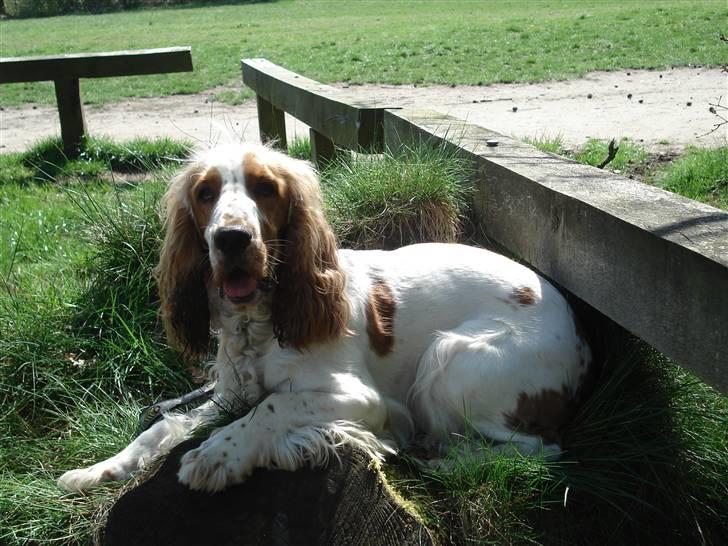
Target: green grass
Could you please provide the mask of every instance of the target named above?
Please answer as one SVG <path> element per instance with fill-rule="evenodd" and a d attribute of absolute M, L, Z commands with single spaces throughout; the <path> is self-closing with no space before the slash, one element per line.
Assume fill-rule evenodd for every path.
<path fill-rule="evenodd" d="M 241 87 L 239 61 L 242 57 L 263 57 L 313 79 L 326 82 L 480 84 L 558 79 L 579 76 L 596 69 L 655 68 L 692 64 L 717 65 L 725 62 L 725 46 L 718 37 L 728 33 L 728 11 L 723 0 L 686 1 L 633 0 L 614 3 L 599 0 L 524 2 L 393 2 L 381 0 L 347 3 L 345 7 L 326 1 L 286 1 L 268 3 L 147 9 L 121 13 L 0 21 L 4 56 L 38 55 L 192 45 L 194 73 L 86 80 L 81 83 L 85 101 L 98 104 L 130 97 L 199 92 L 219 86 Z M 29 102 L 48 103 L 55 102 L 51 83 L 0 85 L 0 105 L 11 106 Z M 238 102 L 239 93 L 227 90 L 220 98 Z"/>
<path fill-rule="evenodd" d="M 706 149 L 690 148 L 665 171 L 658 173 L 654 176 L 654 183 L 662 188 L 711 205 L 728 210 L 728 146 L 715 149 Z"/>
<path fill-rule="evenodd" d="M 17 155 L 0 157 L 0 237 L 9 243 L 0 247 L 0 467 L 0 544 L 42 543 L 86 544 L 94 531 L 99 514 L 119 494 L 120 484 L 106 484 L 84 495 L 62 494 L 54 481 L 65 470 L 98 461 L 122 448 L 134 434 L 140 406 L 158 397 L 168 397 L 191 389 L 189 374 L 178 356 L 166 347 L 157 315 L 158 302 L 151 273 L 162 240 L 157 206 L 170 171 L 154 171 L 141 183 L 109 183 L 108 171 L 101 180 L 69 178 L 63 182 L 5 177 L 25 167 Z M 562 461 L 549 464 L 537 458 L 453 457 L 454 472 L 422 471 L 406 456 L 386 466 L 391 483 L 416 506 L 443 543 L 566 543 L 715 544 L 728 528 L 728 401 L 646 347 L 629 341 L 622 332 L 598 322 L 590 325 L 595 349 L 610 358 L 597 392 L 580 411 L 565 437 L 566 453 Z M 429 199 L 453 202 L 457 218 L 468 195 L 461 190 L 468 176 L 462 165 L 439 150 L 418 149 L 374 158 L 357 156 L 336 163 L 323 173 L 326 204 L 341 238 L 367 247 L 387 242 L 381 216 L 400 214 L 408 192 L 415 211 Z M 353 218 L 366 222 L 369 241 L 361 239 Z M 152 151 L 139 155 L 142 165 L 154 165 Z M 707 173 L 686 161 L 685 173 Z M 39 155 L 45 144 L 27 153 Z"/>
<path fill-rule="evenodd" d="M 288 143 L 288 154 L 293 157 L 300 159 L 311 161 L 312 159 L 312 150 L 310 140 L 305 137 L 295 137 L 292 141 Z"/>
<path fill-rule="evenodd" d="M 442 149 L 421 147 L 415 149 L 405 148 L 395 153 L 385 153 L 373 159 L 366 155 L 344 156 L 325 169 L 322 174 L 326 214 L 343 246 L 349 248 L 394 248 L 415 242 L 430 241 L 455 242 L 460 234 L 460 223 L 467 198 L 467 191 L 462 181 L 468 177 L 466 163 Z"/>
<path fill-rule="evenodd" d="M 0 197 L 4 204 L 0 217 L 0 227 L 5 243 L 0 250 L 0 397 L 3 410 L 0 422 L 0 544 L 21 544 L 57 540 L 63 543 L 85 543 L 93 526 L 93 513 L 119 489 L 116 485 L 85 497 L 62 495 L 53 482 L 60 472 L 111 454 L 125 445 L 134 432 L 139 404 L 190 389 L 189 375 L 177 356 L 167 348 L 157 323 L 156 294 L 150 271 L 158 253 L 161 227 L 155 210 L 164 184 L 150 181 L 137 185 L 71 181 L 63 184 L 41 183 L 26 185 L 7 183 L 0 185 Z"/>
<path fill-rule="evenodd" d="M 615 144 L 619 146 L 616 156 L 606 167 L 613 172 L 622 173 L 633 172 L 643 168 L 647 161 L 647 153 L 643 146 L 636 144 L 628 139 L 623 139 L 619 142 Z M 608 156 L 608 142 L 595 139 L 589 139 L 585 145 L 581 147 L 574 153 L 573 157 L 577 162 L 594 166 L 600 165 Z"/>
<path fill-rule="evenodd" d="M 189 155 L 191 147 L 189 143 L 180 142 L 167 138 L 146 139 L 142 138 L 120 143 L 104 137 L 87 137 L 82 144 L 78 158 L 70 159 L 65 155 L 61 139 L 54 137 L 39 141 L 26 152 L 0 155 L 0 185 L 11 183 L 16 184 L 28 184 L 33 182 L 79 180 L 95 180 L 107 176 L 112 177 L 111 171 L 118 173 L 144 173 L 167 166 L 174 165 Z"/>
<path fill-rule="evenodd" d="M 568 155 L 569 152 L 564 148 L 563 137 L 559 135 L 554 136 L 544 135 L 530 137 L 523 138 L 523 141 L 543 151 L 559 155 Z"/>

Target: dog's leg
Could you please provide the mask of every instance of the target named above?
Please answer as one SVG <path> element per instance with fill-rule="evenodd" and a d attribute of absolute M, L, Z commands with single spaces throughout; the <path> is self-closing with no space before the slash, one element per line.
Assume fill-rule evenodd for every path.
<path fill-rule="evenodd" d="M 133 472 L 142 468 L 156 458 L 167 453 L 174 447 L 186 438 L 190 431 L 201 424 L 213 420 L 218 414 L 217 404 L 211 401 L 183 415 L 167 415 L 161 420 L 142 433 L 122 451 L 112 457 L 87 468 L 77 469 L 66 472 L 58 479 L 58 485 L 63 489 L 70 491 L 79 491 L 87 489 L 105 481 L 123 480 L 129 477 Z"/>
<path fill-rule="evenodd" d="M 377 458 L 390 450 L 380 442 L 372 431 L 379 432 L 385 423 L 386 409 L 375 390 L 363 386 L 354 394 L 341 394 L 310 392 L 272 394 L 247 415 L 220 430 L 198 447 L 183 456 L 178 476 L 181 482 L 193 489 L 214 492 L 244 481 L 256 467 L 277 468 L 292 471 L 307 465 L 322 466 L 335 454 L 336 446 L 351 440 Z"/>

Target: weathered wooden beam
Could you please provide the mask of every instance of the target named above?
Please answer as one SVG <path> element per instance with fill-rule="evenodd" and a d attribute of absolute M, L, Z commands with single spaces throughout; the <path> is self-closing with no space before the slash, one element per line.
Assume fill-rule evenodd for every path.
<path fill-rule="evenodd" d="M 382 112 L 385 105 L 359 100 L 345 90 L 340 90 L 301 76 L 263 59 L 245 59 L 241 61 L 243 82 L 257 94 L 278 108 L 287 112 L 332 141 L 338 146 L 355 150 L 362 149 L 377 151 L 381 149 L 382 137 Z"/>
<path fill-rule="evenodd" d="M 321 169 L 328 163 L 333 160 L 336 154 L 336 149 L 333 141 L 313 129 L 309 129 L 311 149 L 312 160 L 319 169 Z"/>
<path fill-rule="evenodd" d="M 257 97 L 257 106 L 259 129 L 261 142 L 269 144 L 282 150 L 287 151 L 287 139 L 285 121 L 285 113 L 282 109 L 277 108 L 264 98 L 259 95 Z"/>
<path fill-rule="evenodd" d="M 65 155 L 70 158 L 74 158 L 78 156 L 79 150 L 86 132 L 86 125 L 83 112 L 83 106 L 81 100 L 79 79 L 74 78 L 64 78 L 55 80 L 55 91 L 60 118 L 61 132 Z"/>
<path fill-rule="evenodd" d="M 549 154 L 494 132 L 433 112 L 384 112 L 385 146 L 395 149 L 405 142 L 428 141 L 450 147 L 473 162 L 477 169 L 475 207 L 486 236 L 507 249 L 722 392 L 728 392 L 728 213 L 627 178 Z M 499 141 L 495 148 L 485 145 L 488 139 Z"/>
<path fill-rule="evenodd" d="M 68 78 L 93 78 L 138 75 L 192 71 L 191 47 L 172 47 L 155 49 L 74 54 L 51 56 L 0 58 L 0 84 L 39 81 L 52 81 Z"/>

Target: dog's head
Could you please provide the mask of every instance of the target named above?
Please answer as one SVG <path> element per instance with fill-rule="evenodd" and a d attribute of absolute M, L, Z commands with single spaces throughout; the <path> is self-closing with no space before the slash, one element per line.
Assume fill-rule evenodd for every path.
<path fill-rule="evenodd" d="M 343 291 L 345 278 L 338 264 L 335 238 L 323 215 L 318 179 L 309 164 L 262 146 L 245 144 L 220 146 L 200 154 L 173 179 L 164 198 L 166 213 L 166 232 L 157 273 L 164 325 L 170 343 L 189 357 L 204 356 L 208 350 L 210 314 L 209 298 L 220 298 L 213 307 L 222 306 L 233 313 L 258 304 L 263 291 L 273 289 L 273 313 L 274 331 L 280 343 L 300 348 L 340 335 L 346 328 L 348 309 Z"/>

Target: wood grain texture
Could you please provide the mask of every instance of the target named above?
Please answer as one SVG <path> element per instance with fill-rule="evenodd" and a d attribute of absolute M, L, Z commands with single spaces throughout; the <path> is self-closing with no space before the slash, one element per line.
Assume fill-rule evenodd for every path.
<path fill-rule="evenodd" d="M 199 438 L 184 443 L 173 450 L 155 474 L 120 498 L 108 514 L 103 543 L 107 546 L 154 546 L 166 544 L 197 546 L 203 544 L 246 545 L 342 545 L 425 546 L 434 544 L 431 535 L 418 519 L 399 503 L 365 454 L 346 446 L 339 449 L 340 461 L 334 459 L 326 468 L 316 469 L 303 468 L 295 472 L 258 470 L 244 483 L 215 494 L 196 492 L 179 483 L 177 476 L 180 456 L 203 441 Z"/>

